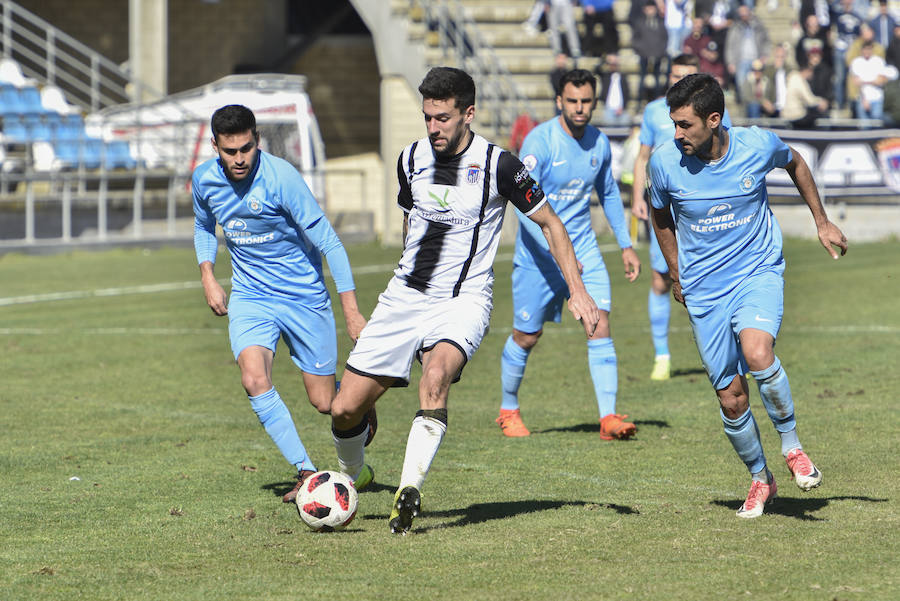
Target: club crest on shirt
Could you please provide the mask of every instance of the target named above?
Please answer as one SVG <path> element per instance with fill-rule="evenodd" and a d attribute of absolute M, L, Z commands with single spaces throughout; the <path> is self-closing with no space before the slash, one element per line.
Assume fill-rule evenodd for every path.
<path fill-rule="evenodd" d="M 472 184 L 478 184 L 481 178 L 482 170 L 481 166 L 477 164 L 470 164 L 466 169 L 466 179 L 467 183 Z"/>
<path fill-rule="evenodd" d="M 522 160 L 523 165 L 529 170 L 527 171 L 533 171 L 537 165 L 537 160 L 533 153 L 525 156 Z"/>
<path fill-rule="evenodd" d="M 251 213 L 258 215 L 262 212 L 263 207 L 263 203 L 258 199 L 251 196 L 247 198 L 246 202 L 247 206 Z"/>
<path fill-rule="evenodd" d="M 742 176 L 740 182 L 740 187 L 743 192 L 747 192 L 751 191 L 754 187 L 756 182 L 756 178 L 751 172 Z"/>

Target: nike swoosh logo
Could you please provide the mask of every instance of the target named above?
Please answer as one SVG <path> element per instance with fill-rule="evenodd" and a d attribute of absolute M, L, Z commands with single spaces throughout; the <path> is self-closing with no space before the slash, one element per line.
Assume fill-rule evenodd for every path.
<path fill-rule="evenodd" d="M 772 319 L 764 318 L 758 315 L 758 314 L 756 315 L 755 316 L 755 320 L 759 322 L 770 322 L 774 321 Z"/>
<path fill-rule="evenodd" d="M 563 161 L 553 161 L 552 164 L 553 167 L 559 166 L 567 162 L 566 160 L 561 160 Z"/>
<path fill-rule="evenodd" d="M 316 361 L 315 366 L 317 369 L 320 368 L 324 367 L 333 362 L 331 361 L 327 361 L 323 363 L 318 363 L 320 362 Z"/>
<path fill-rule="evenodd" d="M 602 299 L 599 299 L 601 304 L 606 304 L 611 302 L 611 299 L 604 298 L 600 298 Z"/>

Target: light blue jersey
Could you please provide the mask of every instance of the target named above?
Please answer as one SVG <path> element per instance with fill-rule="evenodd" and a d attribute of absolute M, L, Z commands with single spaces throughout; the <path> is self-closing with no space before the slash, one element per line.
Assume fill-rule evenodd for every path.
<path fill-rule="evenodd" d="M 725 154 L 718 161 L 707 163 L 694 156 L 684 155 L 674 138 L 657 147 L 651 156 L 648 167 L 652 205 L 657 209 L 670 208 L 675 216 L 678 246 L 678 261 L 682 291 L 689 306 L 707 306 L 726 296 L 750 276 L 768 271 L 782 275 L 784 268 L 781 231 L 768 203 L 765 177 L 772 169 L 785 167 L 793 158 L 789 148 L 776 134 L 754 127 L 734 127 L 728 130 L 729 140 Z"/>
<path fill-rule="evenodd" d="M 216 222 L 221 224 L 232 259 L 232 294 L 254 297 L 269 296 L 297 299 L 310 306 L 320 306 L 330 302 L 323 278 L 322 253 L 327 257 L 339 293 L 355 289 L 346 254 L 341 243 L 300 174 L 285 160 L 260 151 L 254 169 L 245 180 L 234 182 L 228 179 L 217 158 L 204 162 L 193 172 L 192 185 L 195 220 L 195 246 L 198 263 L 215 260 L 217 245 L 215 233 Z"/>
<path fill-rule="evenodd" d="M 621 197 L 611 170 L 611 151 L 607 136 L 589 124 L 580 139 L 575 139 L 565 131 L 556 117 L 535 127 L 526 137 L 520 153 L 533 178 L 539 183 L 552 207 L 563 223 L 572 241 L 576 256 L 580 259 L 598 248 L 591 222 L 590 201 L 592 189 L 596 188 L 607 220 L 621 249 L 632 246 L 625 220 Z M 516 239 L 514 266 L 545 271 L 558 271 L 546 239 L 538 226 L 529 219 L 519 214 L 520 227 Z"/>

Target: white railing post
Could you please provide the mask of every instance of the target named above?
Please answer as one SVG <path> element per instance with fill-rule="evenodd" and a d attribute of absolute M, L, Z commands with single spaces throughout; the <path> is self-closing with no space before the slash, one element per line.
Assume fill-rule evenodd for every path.
<path fill-rule="evenodd" d="M 49 84 L 55 85 L 55 73 L 56 67 L 55 63 L 56 59 L 56 48 L 55 29 L 48 29 L 46 32 L 46 46 L 45 50 L 46 56 L 46 77 Z"/>
<path fill-rule="evenodd" d="M 72 237 L 72 202 L 71 179 L 68 175 L 64 177 L 63 191 L 61 203 L 62 217 L 62 223 L 61 234 L 63 242 L 70 242 Z"/>
<path fill-rule="evenodd" d="M 10 8 L 11 2 L 10 0 L 2 0 L 3 12 L 2 22 L 3 32 L 2 36 L 3 48 L 3 57 L 11 57 L 12 35 L 12 16 Z"/>

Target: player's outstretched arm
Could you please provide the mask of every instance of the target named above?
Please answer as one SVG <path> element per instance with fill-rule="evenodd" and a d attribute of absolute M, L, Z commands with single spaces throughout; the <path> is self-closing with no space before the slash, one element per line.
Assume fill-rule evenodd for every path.
<path fill-rule="evenodd" d="M 201 274 L 201 280 L 207 304 L 216 315 L 222 316 L 227 314 L 227 296 L 223 288 L 217 280 L 214 274 L 214 264 L 210 261 L 204 261 L 199 266 Z"/>
<path fill-rule="evenodd" d="M 345 321 L 347 332 L 354 344 L 358 339 L 362 330 L 365 326 L 367 322 L 361 313 L 358 308 L 356 296 L 354 289 L 339 293 L 339 294 Z"/>
<path fill-rule="evenodd" d="M 548 242 L 550 252 L 560 269 L 569 289 L 570 295 L 568 305 L 570 311 L 575 318 L 581 322 L 588 337 L 592 336 L 600 318 L 600 311 L 592 297 L 587 293 L 580 275 L 579 265 L 577 260 L 569 237 L 563 224 L 551 207 L 549 203 L 545 203 L 541 208 L 528 216 L 539 225 Z"/>
<path fill-rule="evenodd" d="M 833 247 L 841 248 L 840 256 L 845 255 L 848 249 L 847 239 L 838 227 L 827 219 L 826 213 L 821 201 L 811 172 L 807 164 L 800 154 L 791 147 L 792 159 L 785 167 L 803 199 L 809 207 L 816 225 L 818 237 L 821 243 L 834 259 L 838 259 L 839 255 Z"/>

